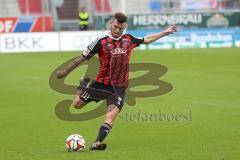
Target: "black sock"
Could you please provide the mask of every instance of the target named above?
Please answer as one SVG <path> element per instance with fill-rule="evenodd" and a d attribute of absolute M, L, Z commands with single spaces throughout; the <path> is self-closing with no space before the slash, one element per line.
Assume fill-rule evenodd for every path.
<path fill-rule="evenodd" d="M 112 128 L 111 125 L 110 125 L 107 123 L 103 123 L 100 128 L 99 131 L 97 138 L 95 142 L 98 142 L 96 141 L 102 142 L 106 137 Z"/>

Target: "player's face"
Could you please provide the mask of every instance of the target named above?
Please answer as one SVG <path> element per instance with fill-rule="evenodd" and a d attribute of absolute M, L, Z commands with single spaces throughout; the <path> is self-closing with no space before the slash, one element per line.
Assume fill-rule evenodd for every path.
<path fill-rule="evenodd" d="M 114 38 L 119 38 L 122 34 L 126 27 L 126 23 L 120 23 L 115 19 L 113 19 L 110 24 L 110 27 L 111 33 Z"/>

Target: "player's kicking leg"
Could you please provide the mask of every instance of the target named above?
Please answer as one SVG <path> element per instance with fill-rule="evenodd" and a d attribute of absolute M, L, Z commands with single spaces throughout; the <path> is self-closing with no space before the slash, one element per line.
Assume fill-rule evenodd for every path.
<path fill-rule="evenodd" d="M 98 136 L 97 137 L 95 141 L 90 148 L 90 150 L 105 150 L 107 146 L 107 145 L 103 143 L 103 141 L 107 136 L 111 130 L 114 122 L 117 116 L 120 111 L 120 110 L 116 105 L 112 104 L 108 106 L 108 111 L 106 115 L 105 121 L 104 122 L 101 126 L 99 130 Z"/>
<path fill-rule="evenodd" d="M 77 89 L 75 95 L 73 102 L 73 106 L 77 109 L 79 109 L 86 105 L 88 103 L 84 101 L 80 98 L 81 93 L 85 91 L 87 86 L 88 86 L 88 84 L 90 80 L 91 79 L 87 77 L 83 77 L 82 79 L 81 77 L 80 84 Z"/>

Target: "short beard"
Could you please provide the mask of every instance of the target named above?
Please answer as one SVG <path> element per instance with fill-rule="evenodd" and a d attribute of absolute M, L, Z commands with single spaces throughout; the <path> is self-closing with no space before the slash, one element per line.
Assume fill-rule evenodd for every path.
<path fill-rule="evenodd" d="M 114 37 L 112 30 L 110 30 L 112 37 L 117 38 L 121 37 L 122 34 L 121 33 L 118 37 Z"/>

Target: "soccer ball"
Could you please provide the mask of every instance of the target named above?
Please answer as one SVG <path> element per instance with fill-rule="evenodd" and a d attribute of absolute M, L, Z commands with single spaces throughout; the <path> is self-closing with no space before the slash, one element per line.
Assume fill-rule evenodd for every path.
<path fill-rule="evenodd" d="M 65 143 L 66 147 L 69 152 L 82 151 L 85 147 L 85 141 L 83 137 L 81 135 L 77 134 L 73 134 L 71 135 L 66 139 Z"/>

